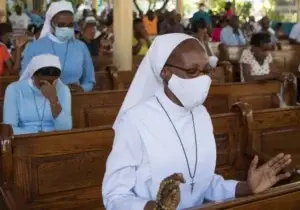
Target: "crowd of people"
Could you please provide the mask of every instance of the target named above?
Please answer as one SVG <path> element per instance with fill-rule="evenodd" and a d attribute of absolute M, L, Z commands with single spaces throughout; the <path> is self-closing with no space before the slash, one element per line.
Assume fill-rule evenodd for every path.
<path fill-rule="evenodd" d="M 266 16 L 257 23 L 251 19 L 242 26 L 229 1 L 222 14 L 214 18 L 202 3 L 187 25 L 183 24 L 181 16 L 175 12 L 149 11 L 145 14 L 133 12 L 133 37 L 132 55 L 144 56 L 114 125 L 115 137 L 112 151 L 108 159 L 103 185 L 103 199 L 107 210 L 131 209 L 136 210 L 162 210 L 166 209 L 175 210 L 202 204 L 204 200 L 221 200 L 263 192 L 281 180 L 289 177 L 291 173 L 279 173 L 292 162 L 290 155 L 280 154 L 258 168 L 258 158 L 255 157 L 249 169 L 248 180 L 244 182 L 225 180 L 220 176 L 215 174 L 216 158 L 216 147 L 211 119 L 203 104 L 208 94 L 211 83 L 210 72 L 219 63 L 211 47 L 211 42 L 220 42 L 222 46 L 247 46 L 240 57 L 243 81 L 249 81 L 267 79 L 282 79 L 282 75 L 275 71 L 269 51 L 279 46 L 280 28 L 275 32 L 271 29 L 269 20 Z M 7 87 L 4 101 L 3 122 L 12 126 L 15 135 L 72 129 L 71 93 L 92 91 L 95 84 L 95 74 L 94 63 L 101 58 L 101 53 L 109 54 L 113 52 L 114 33 L 113 28 L 113 14 L 111 10 L 105 15 L 97 16 L 96 12 L 85 8 L 78 14 L 70 2 L 62 0 L 50 4 L 44 17 L 35 18 L 36 23 L 43 19 L 42 24 L 30 25 L 29 17 L 20 6 L 16 6 L 7 23 L 0 23 L 0 75 L 20 75 L 19 81 L 12 83 Z M 292 43 L 298 43 L 299 36 L 293 28 L 291 36 Z"/>

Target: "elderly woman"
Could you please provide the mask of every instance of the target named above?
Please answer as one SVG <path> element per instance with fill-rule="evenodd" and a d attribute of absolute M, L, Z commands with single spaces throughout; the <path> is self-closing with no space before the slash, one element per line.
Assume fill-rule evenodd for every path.
<path fill-rule="evenodd" d="M 3 122 L 12 126 L 15 135 L 62 130 L 68 130 L 72 128 L 71 105 L 71 96 L 69 88 L 61 82 L 59 78 L 61 74 L 61 65 L 58 57 L 50 54 L 43 54 L 45 55 L 34 56 L 18 82 L 14 82 L 7 87 L 4 100 Z"/>
<path fill-rule="evenodd" d="M 249 48 L 244 49 L 240 58 L 241 72 L 241 82 L 248 81 L 246 82 L 253 81 L 264 80 L 277 79 L 282 80 L 283 76 L 277 72 L 273 71 L 274 69 L 272 56 L 269 51 L 272 49 L 271 39 L 269 33 L 257 33 L 252 36 Z"/>
<path fill-rule="evenodd" d="M 61 62 L 62 70 L 61 80 L 70 87 L 73 92 L 83 91 L 87 92 L 92 90 L 95 82 L 94 66 L 89 52 L 84 43 L 74 38 L 74 25 L 73 8 L 71 3 L 63 0 L 51 4 L 46 14 L 46 19 L 39 39 L 35 41 L 28 47 L 24 53 L 24 58 L 22 62 L 22 72 L 26 69 L 30 61 L 34 56 L 42 54 L 52 54 L 58 56 Z"/>
<path fill-rule="evenodd" d="M 209 60 L 203 48 L 195 38 L 184 34 L 167 34 L 156 38 L 140 66 L 128 92 L 114 126 L 115 132 L 115 137 L 112 150 L 107 162 L 102 192 L 105 206 L 107 210 L 121 210 L 125 209 L 138 210 L 168 209 L 173 210 L 182 209 L 201 204 L 205 200 L 221 200 L 238 196 L 243 196 L 262 192 L 268 189 L 280 180 L 290 176 L 290 174 L 277 174 L 291 162 L 290 155 L 280 154 L 267 163 L 257 168 L 259 158 L 255 157 L 249 169 L 247 182 L 241 182 L 230 180 L 225 180 L 215 173 L 216 159 L 216 147 L 211 119 L 203 104 L 207 96 L 211 84 Z"/>

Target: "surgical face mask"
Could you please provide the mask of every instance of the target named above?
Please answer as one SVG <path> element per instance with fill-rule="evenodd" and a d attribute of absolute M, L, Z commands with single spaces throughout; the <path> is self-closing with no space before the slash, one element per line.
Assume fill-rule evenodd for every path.
<path fill-rule="evenodd" d="M 74 28 L 64 27 L 55 27 L 55 36 L 59 39 L 57 40 L 63 41 L 61 42 L 67 41 L 72 38 L 74 37 Z"/>
<path fill-rule="evenodd" d="M 194 78 L 189 79 L 185 79 L 178 77 L 174 73 L 168 83 L 168 87 L 179 100 L 185 108 L 191 110 L 194 108 L 203 104 L 207 97 L 212 80 L 209 76 L 205 75 Z"/>

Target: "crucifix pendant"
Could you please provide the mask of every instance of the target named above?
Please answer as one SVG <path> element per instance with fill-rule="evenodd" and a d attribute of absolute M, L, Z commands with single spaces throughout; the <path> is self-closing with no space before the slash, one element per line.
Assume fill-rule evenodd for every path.
<path fill-rule="evenodd" d="M 190 183 L 191 187 L 191 195 L 193 192 L 194 186 L 195 184 L 193 180 L 192 181 L 191 185 Z"/>

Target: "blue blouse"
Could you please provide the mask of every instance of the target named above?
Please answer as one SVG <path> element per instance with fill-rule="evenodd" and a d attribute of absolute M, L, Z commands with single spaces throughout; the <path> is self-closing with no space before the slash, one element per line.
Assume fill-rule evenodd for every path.
<path fill-rule="evenodd" d="M 61 80 L 66 84 L 77 84 L 81 86 L 85 92 L 93 91 L 92 90 L 95 83 L 95 74 L 92 59 L 88 50 L 85 44 L 79 40 L 73 39 L 67 42 L 59 43 L 51 40 L 50 36 L 54 35 L 50 35 L 34 41 L 24 49 L 24 56 L 22 62 L 22 72 L 24 72 L 32 58 L 37 55 L 44 54 L 53 54 L 59 57 L 61 63 L 62 69 Z"/>
<path fill-rule="evenodd" d="M 14 135 L 37 133 L 40 131 L 47 132 L 61 130 L 68 130 L 72 129 L 71 102 L 71 94 L 69 88 L 64 84 L 60 81 L 58 81 L 56 86 L 59 102 L 62 108 L 61 112 L 55 119 L 53 118 L 50 103 L 42 94 L 40 90 L 32 85 L 29 80 L 25 80 L 19 81 L 13 83 L 8 86 L 5 93 L 3 113 L 3 121 L 5 124 L 9 124 L 13 127 Z"/>

